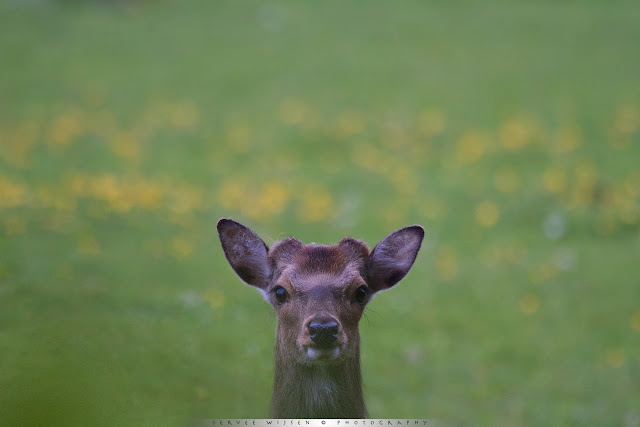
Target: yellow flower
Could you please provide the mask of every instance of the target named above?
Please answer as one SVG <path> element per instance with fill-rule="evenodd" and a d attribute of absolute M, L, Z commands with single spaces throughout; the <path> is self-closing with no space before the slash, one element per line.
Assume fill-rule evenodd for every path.
<path fill-rule="evenodd" d="M 125 188 L 119 180 L 113 174 L 107 174 L 92 181 L 92 193 L 95 198 L 106 201 L 109 209 L 118 212 L 127 212 L 133 208 L 133 203 L 126 195 Z"/>
<path fill-rule="evenodd" d="M 640 171 L 637 170 L 630 173 L 623 181 L 620 186 L 620 191 L 628 198 L 634 198 L 640 196 Z"/>
<path fill-rule="evenodd" d="M 76 113 L 66 113 L 68 114 L 57 117 L 53 122 L 48 132 L 48 140 L 55 145 L 61 146 L 65 146 L 72 142 L 72 140 L 83 132 L 83 128 L 81 120 Z"/>
<path fill-rule="evenodd" d="M 528 293 L 521 297 L 519 302 L 521 311 L 526 315 L 530 315 L 535 314 L 539 310 L 540 306 L 540 302 L 539 297 L 532 293 Z"/>
<path fill-rule="evenodd" d="M 160 186 L 150 181 L 144 180 L 141 180 L 130 183 L 129 188 L 130 197 L 135 201 L 136 206 L 149 210 L 158 208 L 163 197 L 163 193 Z"/>
<path fill-rule="evenodd" d="M 258 189 L 256 193 L 245 195 L 246 201 L 242 207 L 243 213 L 252 218 L 265 219 L 281 213 L 286 207 L 289 197 L 289 191 L 281 182 L 271 181 L 266 183 Z"/>
<path fill-rule="evenodd" d="M 558 275 L 559 271 L 551 262 L 546 262 L 539 265 L 532 270 L 529 274 L 529 280 L 536 284 L 544 282 Z"/>
<path fill-rule="evenodd" d="M 87 176 L 83 175 L 74 175 L 71 179 L 69 185 L 72 193 L 79 196 L 86 196 L 90 194 L 90 189 L 91 185 L 90 180 Z"/>
<path fill-rule="evenodd" d="M 107 209 L 118 212 L 125 212 L 136 207 L 149 210 L 158 208 L 165 194 L 159 185 L 151 181 L 143 179 L 123 179 L 111 174 L 107 174 L 97 177 L 92 177 L 81 175 L 76 175 L 71 178 L 69 185 L 72 195 L 91 198 L 106 202 Z M 190 189 L 178 188 L 173 190 L 170 208 L 175 212 L 182 212 L 186 209 L 194 209 L 194 205 L 198 204 L 198 195 L 196 190 Z M 75 200 L 70 201 L 74 203 L 70 206 L 75 207 Z M 63 197 L 55 196 L 63 201 Z"/>
<path fill-rule="evenodd" d="M 207 291 L 204 297 L 207 302 L 209 302 L 210 306 L 215 309 L 223 307 L 225 302 L 225 298 L 223 292 L 217 289 L 212 289 Z"/>
<path fill-rule="evenodd" d="M 499 133 L 499 137 L 503 147 L 510 151 L 521 151 L 530 141 L 534 131 L 533 125 L 526 119 L 518 118 L 520 119 L 512 119 L 501 126 Z"/>
<path fill-rule="evenodd" d="M 91 180 L 91 192 L 94 197 L 109 202 L 114 202 L 122 196 L 122 191 L 115 176 L 111 174 L 107 174 L 98 178 Z"/>
<path fill-rule="evenodd" d="M 231 177 L 221 183 L 218 192 L 218 203 L 227 210 L 238 210 L 242 208 L 247 197 L 248 186 L 245 180 L 239 177 Z"/>
<path fill-rule="evenodd" d="M 373 146 L 361 143 L 354 145 L 351 155 L 354 164 L 363 169 L 378 173 L 379 171 L 379 166 L 384 163 L 386 157 L 381 150 Z"/>
<path fill-rule="evenodd" d="M 140 153 L 140 147 L 138 139 L 133 133 L 129 132 L 119 132 L 110 140 L 110 146 L 113 152 L 118 156 L 122 158 L 127 158 L 129 159 L 138 158 Z"/>
<path fill-rule="evenodd" d="M 555 168 L 551 168 L 546 170 L 543 174 L 543 185 L 546 191 L 556 194 L 561 192 L 566 189 L 567 183 L 567 177 L 566 172 L 560 169 Z"/>
<path fill-rule="evenodd" d="M 627 105 L 620 108 L 617 112 L 614 120 L 613 129 L 618 134 L 628 135 L 640 130 L 640 108 L 633 105 Z"/>
<path fill-rule="evenodd" d="M 571 191 L 566 204 L 567 209 L 585 208 L 591 204 L 595 190 L 594 191 L 597 180 L 597 172 L 595 167 L 589 163 L 582 163 L 576 168 L 575 175 L 576 183 L 572 186 Z"/>
<path fill-rule="evenodd" d="M 334 202 L 332 196 L 326 189 L 321 187 L 312 186 L 304 190 L 302 196 L 298 210 L 298 217 L 304 222 L 318 222 L 326 219 L 330 216 L 334 209 Z"/>
<path fill-rule="evenodd" d="M 171 241 L 169 249 L 171 255 L 180 260 L 185 259 L 189 257 L 193 251 L 193 247 L 191 243 L 187 240 L 183 238 L 176 238 Z"/>
<path fill-rule="evenodd" d="M 617 210 L 618 216 L 621 221 L 627 224 L 633 225 L 637 223 L 640 219 L 640 209 L 637 204 L 633 201 L 628 199 L 625 203 L 618 207 Z"/>
<path fill-rule="evenodd" d="M 286 206 L 289 196 L 288 190 L 279 182 L 272 181 L 265 184 L 258 199 L 258 204 L 266 211 L 268 215 L 276 215 L 282 212 Z"/>
<path fill-rule="evenodd" d="M 465 132 L 458 141 L 456 149 L 457 159 L 460 164 L 469 164 L 478 161 L 485 153 L 487 146 L 486 138 L 480 133 L 473 131 Z"/>
<path fill-rule="evenodd" d="M 581 141 L 581 130 L 575 124 L 570 126 L 566 126 L 559 129 L 555 132 L 554 141 L 554 151 L 561 153 L 568 153 L 576 149 L 580 145 Z"/>
<path fill-rule="evenodd" d="M 22 205 L 26 200 L 26 190 L 24 186 L 13 182 L 7 178 L 0 175 L 0 208 L 10 208 Z"/>
<path fill-rule="evenodd" d="M 491 227 L 495 225 L 499 219 L 500 213 L 498 206 L 493 202 L 489 201 L 485 201 L 477 205 L 475 210 L 475 214 L 476 222 L 480 225 L 484 227 Z"/>
<path fill-rule="evenodd" d="M 614 348 L 616 349 L 611 349 L 607 352 L 605 357 L 606 363 L 609 367 L 614 368 L 620 368 L 625 363 L 626 359 L 626 355 L 624 349 L 620 348 Z"/>

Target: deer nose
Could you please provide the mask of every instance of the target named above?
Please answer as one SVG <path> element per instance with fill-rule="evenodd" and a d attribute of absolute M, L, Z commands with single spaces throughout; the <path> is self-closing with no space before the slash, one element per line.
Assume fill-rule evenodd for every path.
<path fill-rule="evenodd" d="M 317 347 L 324 348 L 329 348 L 335 345 L 337 340 L 339 327 L 337 322 L 334 321 L 324 322 L 311 321 L 308 325 L 309 334 L 311 339 Z"/>

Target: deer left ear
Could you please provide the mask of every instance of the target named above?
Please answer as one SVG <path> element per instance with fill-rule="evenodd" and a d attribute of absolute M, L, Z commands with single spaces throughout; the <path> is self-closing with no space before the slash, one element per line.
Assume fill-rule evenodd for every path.
<path fill-rule="evenodd" d="M 390 288 L 404 278 L 411 268 L 415 260 L 424 237 L 424 228 L 418 225 L 413 225 L 396 231 L 390 234 L 377 244 L 369 256 L 365 264 L 366 272 L 366 281 L 370 288 L 375 292 Z"/>
<path fill-rule="evenodd" d="M 217 227 L 223 250 L 229 263 L 241 280 L 248 284 L 263 290 L 267 288 L 271 272 L 271 266 L 268 257 L 268 247 L 252 230 L 230 219 L 223 218 L 218 221 Z"/>

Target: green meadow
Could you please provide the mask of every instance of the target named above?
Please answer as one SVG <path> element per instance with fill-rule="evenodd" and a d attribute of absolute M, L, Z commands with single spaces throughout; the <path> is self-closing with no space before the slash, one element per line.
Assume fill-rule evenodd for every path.
<path fill-rule="evenodd" d="M 412 271 L 398 286 L 375 297 L 361 323 L 364 392 L 371 418 L 436 418 L 463 425 L 640 425 L 640 5 L 635 1 L 336 2 L 90 1 L 0 1 L 0 425 L 186 425 L 191 418 L 267 418 L 271 390 L 275 318 L 271 308 L 254 289 L 241 283 L 225 260 L 214 226 L 220 217 L 230 217 L 254 229 L 268 245 L 291 234 L 304 242 L 333 243 L 348 235 L 374 245 L 391 231 L 414 223 L 426 227 L 426 238 Z"/>

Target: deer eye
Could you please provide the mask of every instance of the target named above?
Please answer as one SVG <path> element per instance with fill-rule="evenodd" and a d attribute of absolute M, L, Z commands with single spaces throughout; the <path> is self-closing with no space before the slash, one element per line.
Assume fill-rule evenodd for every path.
<path fill-rule="evenodd" d="M 282 303 L 286 301 L 288 296 L 287 292 L 284 288 L 280 286 L 276 286 L 273 291 L 275 295 L 277 302 Z"/>
<path fill-rule="evenodd" d="M 369 294 L 369 289 L 366 285 L 362 285 L 355 290 L 354 297 L 355 301 L 361 304 L 362 304 L 366 301 Z"/>

